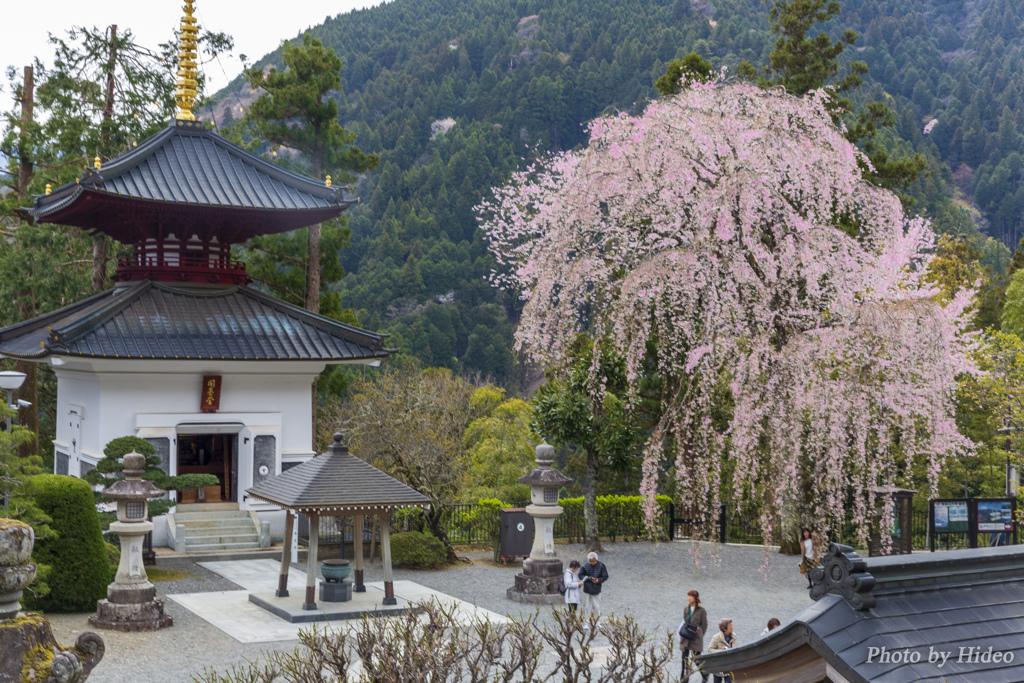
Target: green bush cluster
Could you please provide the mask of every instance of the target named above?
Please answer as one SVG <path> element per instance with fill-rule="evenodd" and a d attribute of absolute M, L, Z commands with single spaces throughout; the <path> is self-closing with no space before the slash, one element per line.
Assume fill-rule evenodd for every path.
<path fill-rule="evenodd" d="M 443 565 L 446 559 L 446 552 L 443 542 L 431 535 L 415 531 L 410 531 L 391 535 L 390 540 L 393 565 L 398 566 L 417 569 L 431 569 Z"/>
<path fill-rule="evenodd" d="M 109 564 L 116 568 L 120 562 L 121 552 L 120 548 L 116 545 L 109 542 L 105 542 L 105 547 L 107 554 Z"/>
<path fill-rule="evenodd" d="M 95 611 L 97 601 L 106 597 L 107 584 L 112 580 L 111 566 L 106 545 L 101 532 L 92 489 L 85 480 L 67 476 L 44 474 L 33 477 L 33 491 L 37 506 L 53 519 L 51 526 L 57 537 L 36 540 L 32 561 L 50 566 L 48 581 L 50 592 L 44 596 L 34 596 L 27 591 L 22 601 L 25 609 L 61 612 L 82 612 Z"/>

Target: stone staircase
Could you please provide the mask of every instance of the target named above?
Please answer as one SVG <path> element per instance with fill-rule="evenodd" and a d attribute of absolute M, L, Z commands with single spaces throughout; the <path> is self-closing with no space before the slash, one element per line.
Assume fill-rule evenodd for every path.
<path fill-rule="evenodd" d="M 177 504 L 174 514 L 168 514 L 168 527 L 171 545 L 178 552 L 193 552 L 236 551 L 269 547 L 269 537 L 264 539 L 259 521 L 251 512 L 239 509 L 238 503 L 203 503 L 199 504 Z"/>

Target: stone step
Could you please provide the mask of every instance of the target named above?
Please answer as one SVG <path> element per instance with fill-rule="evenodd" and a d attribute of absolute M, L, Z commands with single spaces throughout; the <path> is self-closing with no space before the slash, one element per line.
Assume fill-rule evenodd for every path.
<path fill-rule="evenodd" d="M 176 513 L 211 512 L 231 512 L 240 510 L 239 504 L 235 502 L 222 502 L 218 503 L 176 503 Z"/>
<path fill-rule="evenodd" d="M 251 519 L 251 517 L 248 511 L 231 511 L 229 512 L 197 512 L 175 513 L 174 518 L 176 524 L 183 524 L 205 522 L 215 522 L 229 520 L 233 521 Z"/>
<path fill-rule="evenodd" d="M 248 542 L 226 543 L 222 544 L 218 543 L 202 544 L 187 544 L 187 552 L 202 552 L 219 551 L 238 550 L 259 549 L 259 544 L 257 540 L 252 542 Z"/>
<path fill-rule="evenodd" d="M 213 544 L 225 545 L 233 543 L 254 542 L 258 545 L 259 539 L 257 534 L 251 533 L 231 534 L 214 534 L 202 536 L 186 537 L 186 548 L 191 549 L 193 546 Z"/>
<path fill-rule="evenodd" d="M 189 520 L 179 520 L 175 518 L 175 525 L 183 525 L 189 529 L 216 528 L 222 528 L 228 526 L 245 526 L 254 527 L 253 522 L 249 516 L 245 517 L 195 521 Z"/>
<path fill-rule="evenodd" d="M 188 538 L 205 535 L 249 533 L 258 533 L 254 525 L 251 522 L 247 524 L 219 524 L 208 526 L 201 526 L 185 525 L 185 537 Z"/>
<path fill-rule="evenodd" d="M 225 502 L 223 503 L 178 503 L 176 506 L 176 514 L 181 513 L 203 512 L 222 511 L 239 511 L 239 503 Z"/>

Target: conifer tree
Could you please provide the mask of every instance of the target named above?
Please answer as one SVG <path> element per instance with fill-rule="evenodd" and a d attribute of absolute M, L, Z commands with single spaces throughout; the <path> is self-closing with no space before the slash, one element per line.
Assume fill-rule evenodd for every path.
<path fill-rule="evenodd" d="M 325 48 L 320 40 L 306 34 L 301 46 L 284 44 L 282 48 L 283 71 L 272 67 L 266 72 L 260 68 L 249 68 L 244 75 L 250 86 L 263 93 L 245 112 L 245 122 L 254 127 L 265 140 L 276 146 L 282 146 L 299 151 L 308 161 L 313 177 L 323 180 L 325 173 L 338 183 L 352 180 L 353 174 L 368 172 L 376 167 L 379 158 L 364 153 L 353 145 L 356 136 L 338 123 L 338 105 L 331 95 L 341 89 L 342 62 L 332 48 Z M 308 228 L 304 305 L 309 311 L 320 312 L 321 303 L 322 259 L 322 231 L 320 223 Z M 285 236 L 269 236 L 258 241 L 259 248 L 266 252 L 279 253 L 294 261 L 294 257 L 281 248 L 292 238 Z M 327 254 L 328 260 L 337 261 L 337 251 Z"/>
<path fill-rule="evenodd" d="M 857 89 L 862 84 L 869 67 L 862 61 L 853 59 L 849 64 L 847 73 L 838 81 L 832 81 L 839 72 L 838 60 L 848 46 L 853 46 L 860 37 L 855 31 L 847 29 L 836 42 L 823 30 L 812 37 L 807 34 L 817 25 L 827 23 L 839 15 L 842 5 L 836 0 L 775 0 L 769 14 L 773 31 L 778 37 L 770 57 L 770 65 L 761 76 L 749 62 L 743 62 L 739 69 L 740 75 L 757 82 L 764 87 L 779 86 L 796 95 L 803 95 L 830 85 L 834 94 L 829 103 L 833 117 L 837 121 L 853 111 L 853 105 L 847 94 Z M 890 109 L 882 102 L 874 101 L 862 108 L 848 124 L 845 138 L 864 149 L 872 168 L 862 164 L 864 176 L 882 187 L 898 191 L 906 189 L 926 168 L 926 160 L 919 154 L 896 160 L 890 158 L 888 151 L 877 140 L 879 128 L 895 126 L 895 119 Z"/>

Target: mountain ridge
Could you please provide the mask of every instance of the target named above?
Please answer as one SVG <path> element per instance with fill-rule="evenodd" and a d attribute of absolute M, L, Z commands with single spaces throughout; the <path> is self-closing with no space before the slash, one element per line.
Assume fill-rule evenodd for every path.
<path fill-rule="evenodd" d="M 539 154 L 586 144 L 586 121 L 609 110 L 639 111 L 656 93 L 652 85 L 670 60 L 693 50 L 733 73 L 742 60 L 763 67 L 774 44 L 765 4 L 752 0 L 653 0 L 649 2 L 497 0 L 394 2 L 333 17 L 309 32 L 337 50 L 346 64 L 339 101 L 341 123 L 356 133 L 358 147 L 381 156 L 381 166 L 354 187 L 364 202 L 350 213 L 353 242 L 340 256 L 348 273 L 340 285 L 345 305 L 355 307 L 363 325 L 392 332 L 398 345 L 427 364 L 480 372 L 511 388 L 522 387 L 526 373 L 513 357 L 511 336 L 520 302 L 491 288 L 485 279 L 493 266 L 477 227 L 474 207 L 521 164 Z M 1010 246 L 1024 234 L 1024 103 L 1023 9 L 1006 0 L 846 0 L 838 19 L 823 27 L 834 35 L 849 27 L 863 36 L 842 60 L 863 59 L 872 68 L 856 101 L 885 100 L 895 112 L 896 126 L 882 133 L 881 142 L 896 156 L 918 151 L 930 159 L 931 171 L 909 188 L 916 210 L 930 216 L 939 232 L 957 232 L 976 243 L 988 266 L 1004 269 L 1010 251 L 978 232 L 976 223 Z M 220 115 L 218 124 L 229 125 L 240 111 Z M 265 67 L 276 60 L 273 52 L 255 64 Z M 223 91 L 219 98 L 222 108 L 234 95 Z"/>

